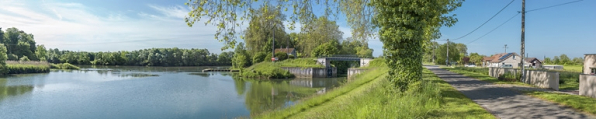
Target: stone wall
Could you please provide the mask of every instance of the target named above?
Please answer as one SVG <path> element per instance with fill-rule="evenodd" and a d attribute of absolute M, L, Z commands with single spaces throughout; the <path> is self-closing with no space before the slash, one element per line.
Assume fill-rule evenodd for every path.
<path fill-rule="evenodd" d="M 521 82 L 533 85 L 543 88 L 547 88 L 555 90 L 559 90 L 559 72 L 550 71 L 530 70 L 526 70 L 526 80 Z M 500 75 L 504 74 L 505 72 L 509 72 L 513 74 L 514 75 L 516 75 L 521 72 L 520 69 L 506 68 L 496 68 L 493 67 L 489 68 L 489 76 L 493 77 L 497 77 Z"/>
<path fill-rule="evenodd" d="M 286 70 L 295 75 L 295 77 L 300 78 L 327 78 L 327 69 L 325 68 L 309 68 L 291 67 L 282 67 L 282 69 Z M 332 75 L 329 77 L 337 77 L 337 68 L 333 67 L 332 70 Z"/>
<path fill-rule="evenodd" d="M 580 82 L 579 83 L 579 95 L 581 95 L 596 98 L 596 76 L 594 75 L 581 74 L 579 78 Z"/>

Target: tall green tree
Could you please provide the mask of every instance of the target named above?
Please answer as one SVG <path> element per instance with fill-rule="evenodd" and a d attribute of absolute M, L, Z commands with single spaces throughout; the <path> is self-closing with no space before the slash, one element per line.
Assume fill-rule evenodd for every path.
<path fill-rule="evenodd" d="M 571 64 L 573 64 L 570 58 L 565 54 L 562 54 L 559 56 L 560 60 L 560 64 L 566 65 Z"/>
<path fill-rule="evenodd" d="M 280 12 L 282 10 L 272 7 L 268 7 L 262 6 L 264 7 L 259 8 L 256 13 L 252 15 L 249 23 L 249 27 L 245 30 L 243 38 L 246 44 L 247 51 L 251 54 L 255 54 L 259 52 L 271 53 L 272 49 L 272 45 L 273 37 L 275 40 L 275 48 L 284 47 L 288 46 L 289 42 L 289 36 L 286 34 L 284 25 L 282 21 L 286 20 L 286 16 Z"/>
<path fill-rule="evenodd" d="M 449 51 L 449 62 L 456 62 L 462 59 L 462 53 L 459 51 L 460 49 L 456 47 L 452 47 L 457 45 L 457 43 L 450 42 L 449 45 L 449 50 L 447 50 L 447 43 L 443 44 L 440 45 L 438 49 L 436 49 L 437 60 L 437 64 L 446 64 L 447 55 L 447 51 Z"/>
<path fill-rule="evenodd" d="M 544 63 L 547 64 L 552 64 L 552 61 L 549 57 L 545 57 L 544 59 Z"/>

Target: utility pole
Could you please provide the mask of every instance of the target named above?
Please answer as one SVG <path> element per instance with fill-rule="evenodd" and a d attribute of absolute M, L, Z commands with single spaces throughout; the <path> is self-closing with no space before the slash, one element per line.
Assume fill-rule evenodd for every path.
<path fill-rule="evenodd" d="M 272 59 L 275 59 L 275 23 L 272 24 L 274 24 L 273 27 L 273 34 L 272 43 L 273 41 L 272 46 Z M 272 60 L 272 62 L 275 62 L 275 60 Z"/>
<path fill-rule="evenodd" d="M 521 80 L 525 82 L 525 70 L 524 65 L 525 43 L 525 12 L 526 14 L 525 7 L 525 0 L 522 0 L 522 8 L 521 15 L 522 13 L 521 32 L 521 62 L 520 60 L 521 68 L 521 72 L 522 70 L 521 76 Z"/>
<path fill-rule="evenodd" d="M 505 52 L 503 53 L 507 53 L 507 47 L 508 49 L 507 44 L 504 45 Z"/>
<path fill-rule="evenodd" d="M 446 61 L 446 65 L 449 66 L 449 39 L 447 39 L 447 50 L 446 57 L 447 57 Z"/>

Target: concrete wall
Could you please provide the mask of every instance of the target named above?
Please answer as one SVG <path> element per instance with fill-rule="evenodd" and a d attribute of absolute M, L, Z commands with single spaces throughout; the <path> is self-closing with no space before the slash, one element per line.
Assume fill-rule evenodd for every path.
<path fill-rule="evenodd" d="M 363 58 L 361 59 L 360 60 L 360 67 L 364 67 L 369 65 L 370 61 L 374 60 L 370 58 Z"/>
<path fill-rule="evenodd" d="M 580 82 L 579 83 L 579 95 L 581 95 L 596 98 L 596 75 L 591 75 L 582 74 L 579 78 Z"/>
<path fill-rule="evenodd" d="M 543 88 L 547 88 L 555 90 L 559 90 L 559 72 L 549 71 L 530 70 L 526 70 L 526 80 L 521 82 L 533 85 Z M 505 72 L 509 72 L 513 74 L 514 75 L 518 75 L 516 74 L 520 73 L 520 69 L 506 68 L 496 68 L 492 67 L 490 68 L 489 69 L 489 75 L 492 77 L 497 77 L 500 75 L 504 74 Z"/>
<path fill-rule="evenodd" d="M 367 70 L 369 69 L 350 68 L 349 68 L 347 72 L 348 72 L 347 75 L 348 79 L 352 78 L 356 75 L 362 73 Z"/>
<path fill-rule="evenodd" d="M 325 68 L 308 68 L 290 67 L 282 67 L 282 69 L 286 70 L 295 75 L 295 77 L 300 78 L 327 78 L 327 69 Z M 333 67 L 332 70 L 332 75 L 329 77 L 337 77 L 337 68 Z"/>
<path fill-rule="evenodd" d="M 583 73 L 584 74 L 591 74 L 591 68 L 596 68 L 596 54 L 585 54 L 584 60 Z"/>

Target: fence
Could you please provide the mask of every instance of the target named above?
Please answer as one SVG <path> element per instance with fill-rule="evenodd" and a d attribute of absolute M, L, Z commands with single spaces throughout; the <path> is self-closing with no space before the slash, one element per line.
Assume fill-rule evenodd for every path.
<path fill-rule="evenodd" d="M 555 90 L 559 90 L 559 72 L 550 71 L 536 70 L 526 70 L 526 80 L 521 82 L 533 85 L 543 88 L 549 88 Z M 489 75 L 493 77 L 498 77 L 503 74 L 507 72 L 508 72 L 514 75 L 514 76 L 520 73 L 521 73 L 520 69 L 506 68 L 489 68 Z"/>

